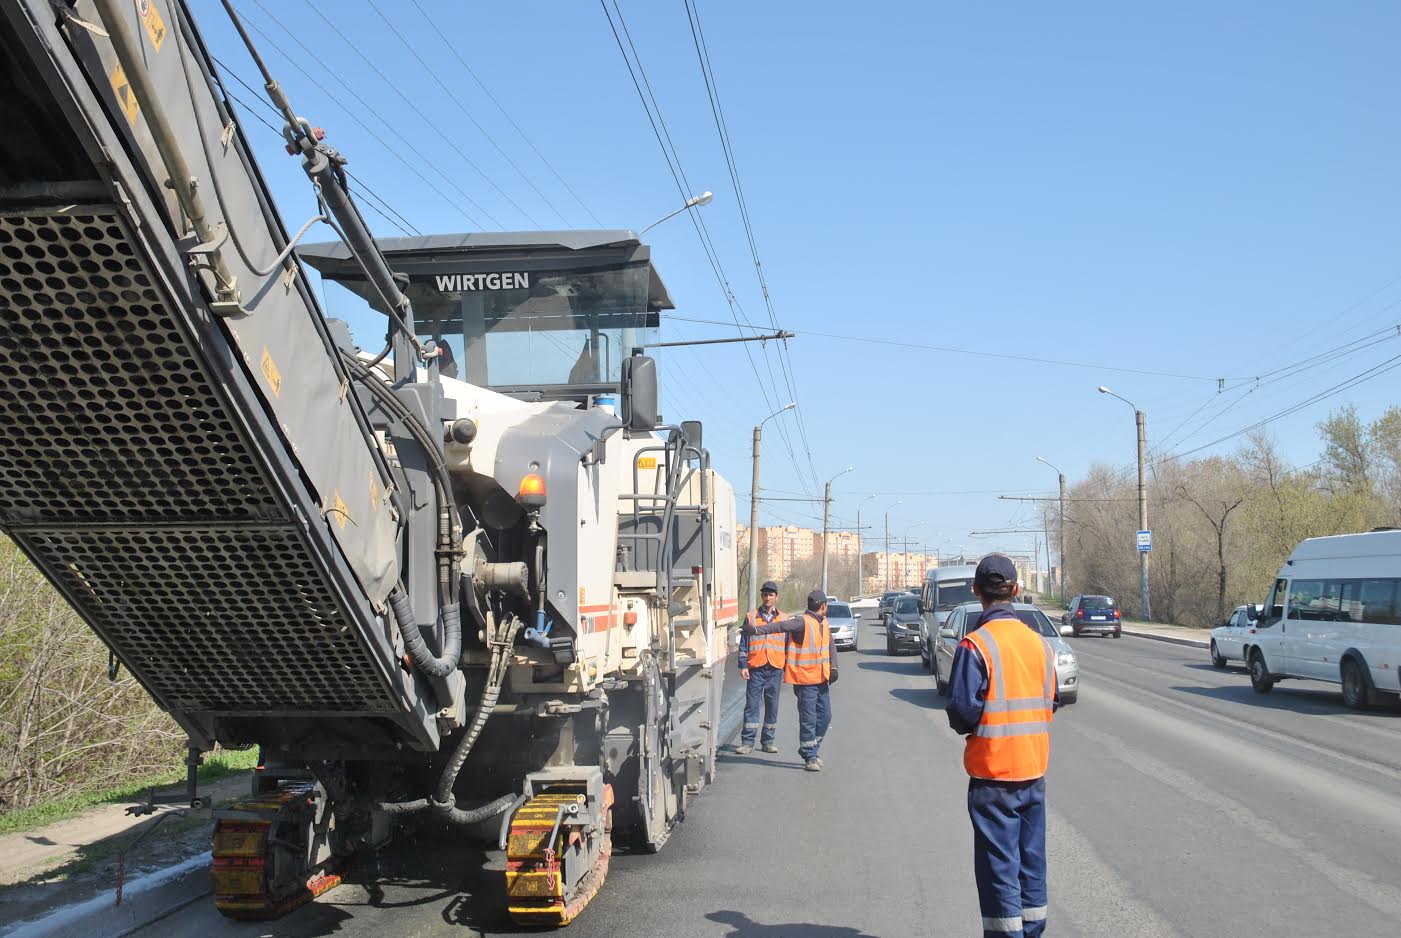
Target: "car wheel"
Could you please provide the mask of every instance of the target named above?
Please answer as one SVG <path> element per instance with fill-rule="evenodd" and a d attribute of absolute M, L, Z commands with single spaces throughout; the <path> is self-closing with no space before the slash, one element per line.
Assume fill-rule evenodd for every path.
<path fill-rule="evenodd" d="M 887 654 L 892 656 L 896 655 L 896 651 L 893 639 L 888 634 L 887 639 Z"/>
<path fill-rule="evenodd" d="M 1225 668 L 1227 664 L 1226 658 L 1220 654 L 1215 640 L 1211 640 L 1210 651 L 1211 661 L 1214 667 L 1219 668 Z"/>
<path fill-rule="evenodd" d="M 1355 658 L 1348 658 L 1342 663 L 1341 670 L 1342 694 L 1345 705 L 1352 709 L 1365 709 L 1368 704 L 1369 695 L 1365 677 L 1362 668 Z"/>
<path fill-rule="evenodd" d="M 949 688 L 948 683 L 941 676 L 937 659 L 933 662 L 933 670 L 935 681 L 935 688 L 937 693 L 943 697 L 947 697 Z"/>
<path fill-rule="evenodd" d="M 1249 665 L 1251 683 L 1253 688 L 1257 693 L 1266 694 L 1272 690 L 1275 684 L 1275 680 L 1270 674 L 1266 666 L 1263 654 L 1257 650 L 1252 653 Z"/>
<path fill-rule="evenodd" d="M 1121 629 L 1116 628 L 1112 636 L 1115 640 L 1121 638 Z"/>
<path fill-rule="evenodd" d="M 932 664 L 927 647 L 923 642 L 921 642 L 920 653 L 921 663 L 925 671 L 930 671 L 932 668 Z"/>

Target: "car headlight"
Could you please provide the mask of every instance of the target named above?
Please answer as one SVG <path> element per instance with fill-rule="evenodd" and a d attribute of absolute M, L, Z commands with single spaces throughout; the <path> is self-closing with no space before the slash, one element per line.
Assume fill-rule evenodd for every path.
<path fill-rule="evenodd" d="M 1058 666 L 1068 666 L 1073 665 L 1077 662 L 1072 652 L 1061 652 L 1057 654 L 1056 662 Z"/>

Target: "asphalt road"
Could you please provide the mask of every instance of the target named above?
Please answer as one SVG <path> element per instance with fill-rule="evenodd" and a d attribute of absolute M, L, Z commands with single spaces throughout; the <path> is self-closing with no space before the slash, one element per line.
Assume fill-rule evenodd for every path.
<path fill-rule="evenodd" d="M 1401 710 L 1347 712 L 1334 689 L 1307 683 L 1282 684 L 1269 696 L 1254 695 L 1243 670 L 1216 671 L 1199 650 L 1145 640 L 1073 639 L 1082 669 L 1081 701 L 1057 714 L 1048 782 L 1051 895 L 1049 934 L 1092 936 L 1241 935 L 1304 936 L 1391 933 L 1401 918 Z M 858 652 L 843 653 L 823 774 L 803 773 L 795 753 L 795 708 L 785 694 L 778 756 L 726 754 L 719 782 L 704 793 L 660 855 L 617 854 L 602 894 L 567 932 L 570 938 L 726 937 L 747 938 L 973 935 L 979 931 L 959 739 L 947 728 L 941 703 L 917 657 L 887 657 L 878 627 L 866 625 Z M 497 935 L 514 933 L 501 912 L 500 857 L 445 840 L 402 843 L 356 869 L 347 884 L 279 922 L 262 925 L 225 922 L 203 901 L 141 932 L 145 935 Z"/>

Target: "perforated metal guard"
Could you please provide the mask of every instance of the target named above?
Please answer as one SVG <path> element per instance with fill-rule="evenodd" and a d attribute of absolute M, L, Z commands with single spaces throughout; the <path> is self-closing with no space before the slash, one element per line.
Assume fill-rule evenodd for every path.
<path fill-rule="evenodd" d="M 0 213 L 0 521 L 45 565 L 87 617 L 164 703 L 177 710 L 227 712 L 389 712 L 397 709 L 358 631 L 347 619 L 287 507 L 255 460 L 223 395 L 203 367 L 118 215 L 109 207 Z"/>

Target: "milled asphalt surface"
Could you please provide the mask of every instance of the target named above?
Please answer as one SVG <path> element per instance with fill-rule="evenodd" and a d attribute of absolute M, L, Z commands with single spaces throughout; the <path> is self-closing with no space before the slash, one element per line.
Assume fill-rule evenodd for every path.
<path fill-rule="evenodd" d="M 1049 778 L 1050 934 L 1081 936 L 1254 935 L 1303 936 L 1393 933 L 1401 914 L 1401 709 L 1348 712 L 1332 687 L 1304 682 L 1280 684 L 1270 696 L 1254 695 L 1244 670 L 1213 670 L 1202 651 L 1146 639 L 1072 639 L 1082 664 L 1081 700 L 1056 716 Z M 842 654 L 823 774 L 804 773 L 795 754 L 796 728 L 791 692 L 784 696 L 779 756 L 725 756 L 721 774 L 658 856 L 617 854 L 604 890 L 566 934 L 573 938 L 725 936 L 729 938 L 853 938 L 978 934 L 960 741 L 947 727 L 940 700 L 917 657 L 887 657 L 878 626 L 862 627 L 861 650 Z M 499 856 L 438 840 L 397 844 L 375 863 L 361 863 L 347 884 L 275 924 L 227 923 L 203 900 L 144 930 L 141 935 L 497 935 L 514 933 L 502 913 Z"/>

